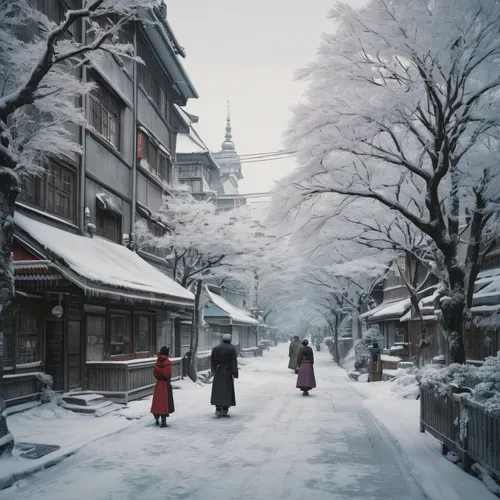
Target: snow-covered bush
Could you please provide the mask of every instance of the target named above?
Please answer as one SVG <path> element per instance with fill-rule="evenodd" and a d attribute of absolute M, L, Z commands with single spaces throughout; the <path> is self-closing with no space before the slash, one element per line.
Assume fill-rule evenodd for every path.
<path fill-rule="evenodd" d="M 363 335 L 363 337 L 356 342 L 354 346 L 354 353 L 355 357 L 354 368 L 359 371 L 363 371 L 367 370 L 370 358 L 370 353 L 369 349 L 374 344 L 383 345 L 384 339 L 380 331 L 378 326 L 371 326 Z"/>
<path fill-rule="evenodd" d="M 53 403 L 59 404 L 60 396 L 52 389 L 53 383 L 53 379 L 51 375 L 44 373 L 37 373 L 37 378 L 40 384 L 40 389 L 41 395 L 40 400 L 42 404 Z"/>
<path fill-rule="evenodd" d="M 392 383 L 391 391 L 395 393 L 397 397 L 405 399 L 416 399 L 419 394 L 419 387 L 417 378 L 416 374 L 407 372 L 406 370 L 399 370 L 394 379 Z"/>
<path fill-rule="evenodd" d="M 431 366 L 425 369 L 423 376 L 420 383 L 423 388 L 433 391 L 438 396 L 444 396 L 451 393 L 452 386 L 465 387 L 472 390 L 471 399 L 484 407 L 487 412 L 494 413 L 500 415 L 500 358 L 496 357 L 491 357 L 486 359 L 483 365 L 478 367 L 467 365 L 452 364 L 442 369 L 437 369 Z"/>

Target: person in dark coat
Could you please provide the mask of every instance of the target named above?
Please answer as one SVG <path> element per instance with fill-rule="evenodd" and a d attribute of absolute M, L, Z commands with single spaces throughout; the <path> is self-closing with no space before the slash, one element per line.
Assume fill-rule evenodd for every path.
<path fill-rule="evenodd" d="M 237 355 L 235 347 L 231 343 L 231 334 L 226 334 L 222 336 L 223 342 L 212 349 L 211 358 L 211 370 L 214 374 L 211 396 L 211 405 L 216 406 L 216 411 L 215 413 L 217 417 L 224 417 L 228 416 L 229 407 L 236 405 L 234 383 L 234 378 L 238 378 L 239 374 L 238 372 Z"/>
<path fill-rule="evenodd" d="M 298 374 L 296 387 L 303 391 L 303 396 L 308 396 L 310 390 L 316 387 L 316 384 L 314 370 L 314 356 L 312 348 L 308 345 L 309 343 L 307 339 L 303 339 L 301 348 L 298 355 L 297 361 L 299 369 Z"/>
<path fill-rule="evenodd" d="M 175 411 L 171 382 L 172 372 L 172 362 L 168 359 L 169 353 L 169 349 L 165 346 L 160 348 L 160 352 L 153 370 L 153 374 L 156 379 L 156 383 L 152 401 L 151 412 L 154 416 L 157 425 L 159 425 L 159 420 L 161 416 L 161 427 L 167 427 L 166 418 Z"/>
<path fill-rule="evenodd" d="M 301 344 L 298 336 L 294 336 L 294 337 L 290 344 L 289 349 L 289 361 L 288 368 L 294 371 L 296 375 L 298 372 L 297 358 L 301 347 Z"/>

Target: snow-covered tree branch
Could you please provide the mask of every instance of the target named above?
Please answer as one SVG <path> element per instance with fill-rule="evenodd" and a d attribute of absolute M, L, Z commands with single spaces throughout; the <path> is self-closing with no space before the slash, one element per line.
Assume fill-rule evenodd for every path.
<path fill-rule="evenodd" d="M 329 207 L 319 218 L 340 217 L 345 214 L 344 222 L 353 222 L 352 231 L 359 230 L 358 239 L 367 245 L 374 235 L 373 247 L 392 244 L 397 226 L 400 240 L 407 221 L 422 242 L 426 239 L 443 268 L 442 327 L 450 343 L 452 361 L 465 362 L 464 323 L 472 296 L 472 287 L 480 265 L 498 235 L 499 165 L 494 150 L 499 146 L 500 104 L 498 96 L 500 77 L 498 62 L 500 55 L 500 5 L 494 0 L 482 0 L 472 3 L 465 0 L 422 2 L 372 0 L 364 8 L 357 10 L 340 3 L 330 13 L 336 32 L 325 37 L 316 60 L 299 75 L 310 82 L 306 101 L 295 108 L 287 139 L 296 150 L 300 167 L 288 180 L 288 196 L 284 204 L 286 211 L 319 203 Z M 384 209 L 382 227 L 372 212 L 359 213 L 353 221 L 351 204 L 358 202 L 358 207 L 368 207 L 370 202 Z"/>

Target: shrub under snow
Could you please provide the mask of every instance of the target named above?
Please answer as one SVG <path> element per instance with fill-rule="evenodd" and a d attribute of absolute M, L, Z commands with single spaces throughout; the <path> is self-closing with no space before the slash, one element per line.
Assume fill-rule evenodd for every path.
<path fill-rule="evenodd" d="M 430 368 L 425 370 L 421 382 L 422 387 L 433 392 L 440 397 L 451 393 L 451 386 L 466 387 L 472 389 L 471 400 L 483 406 L 487 412 L 500 415 L 500 358 L 496 357 L 491 357 L 486 359 L 483 365 L 479 367 L 468 365 L 453 364 L 441 369 Z"/>
<path fill-rule="evenodd" d="M 368 369 L 368 365 L 370 360 L 370 353 L 369 349 L 375 342 L 380 346 L 382 346 L 384 342 L 384 338 L 380 332 L 378 326 L 372 326 L 364 333 L 362 338 L 356 342 L 354 348 L 355 360 L 354 365 L 355 369 L 363 371 Z"/>

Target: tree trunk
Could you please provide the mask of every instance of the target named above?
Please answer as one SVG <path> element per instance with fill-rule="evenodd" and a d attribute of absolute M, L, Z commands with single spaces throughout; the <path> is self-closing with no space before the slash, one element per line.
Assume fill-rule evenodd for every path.
<path fill-rule="evenodd" d="M 202 288 L 202 280 L 198 279 L 196 283 L 195 299 L 192 325 L 190 343 L 190 350 L 191 354 L 189 362 L 188 375 L 193 382 L 197 382 L 197 374 L 196 357 L 197 353 L 199 337 L 199 316 L 200 300 Z"/>
<path fill-rule="evenodd" d="M 15 294 L 14 271 L 11 253 L 13 245 L 14 229 L 14 218 L 15 201 L 19 192 L 19 186 L 16 178 L 8 172 L 4 171 L 0 178 L 0 455 L 11 453 L 14 445 L 14 439 L 8 428 L 5 401 L 3 395 L 3 370 L 4 348 L 4 330 L 7 319 L 12 312 Z M 0 167 L 0 175 L 3 171 Z"/>
<path fill-rule="evenodd" d="M 339 319 L 337 315 L 335 315 L 334 332 L 333 330 L 334 338 L 334 358 L 335 362 L 341 366 L 342 366 L 339 354 L 338 344 L 339 334 L 338 329 L 339 323 Z"/>
<path fill-rule="evenodd" d="M 464 321 L 465 299 L 465 278 L 463 270 L 458 265 L 455 258 L 445 261 L 448 272 L 450 288 L 446 293 L 450 298 L 441 301 L 441 309 L 443 314 L 442 323 L 445 334 L 447 338 L 450 350 L 450 361 L 453 363 L 465 364 L 466 360 L 466 356 L 464 344 Z"/>
<path fill-rule="evenodd" d="M 353 343 L 354 343 L 361 338 L 360 332 L 359 311 L 355 308 L 353 308 L 352 315 L 352 331 Z"/>

